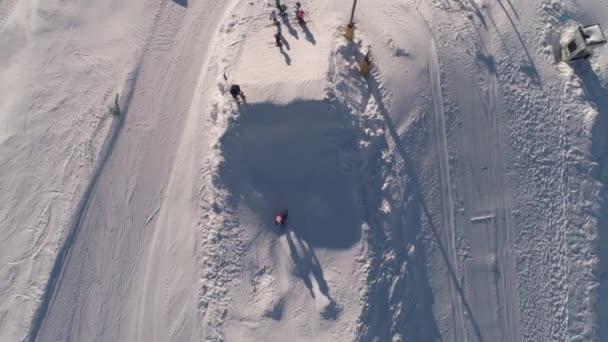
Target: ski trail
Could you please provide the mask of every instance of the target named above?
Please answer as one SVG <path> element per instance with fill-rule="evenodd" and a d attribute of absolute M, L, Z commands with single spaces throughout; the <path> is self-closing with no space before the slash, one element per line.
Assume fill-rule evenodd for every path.
<path fill-rule="evenodd" d="M 456 264 L 457 258 L 455 243 L 456 239 L 456 229 L 453 215 L 454 211 L 454 207 L 451 192 L 452 186 L 450 182 L 449 166 L 449 162 L 443 104 L 440 75 L 440 67 L 434 38 L 431 43 L 431 59 L 427 61 L 432 95 L 435 140 L 438 156 L 440 174 L 442 213 L 442 223 L 446 230 L 447 252 L 451 261 L 446 259 L 447 267 L 452 270 L 457 270 Z M 466 333 L 466 327 L 461 299 L 458 295 L 463 293 L 457 277 L 452 272 L 452 276 L 453 283 L 450 283 L 450 290 L 453 308 L 455 325 L 455 335 L 458 341 L 468 341 Z M 423 18 L 430 36 L 433 37 L 433 34 L 425 19 Z"/>
<path fill-rule="evenodd" d="M 101 148 L 97 163 L 92 173 L 91 179 L 78 202 L 74 213 L 68 225 L 66 237 L 59 249 L 41 298 L 40 303 L 33 316 L 27 339 L 29 341 L 35 341 L 46 318 L 49 308 L 52 304 L 55 291 L 61 285 L 62 281 L 65 263 L 69 260 L 72 248 L 81 230 L 81 222 L 97 186 L 102 173 L 114 149 L 119 136 L 124 124 L 131 101 L 137 80 L 139 76 L 140 65 L 137 65 L 131 72 L 126 82 L 125 88 L 125 95 L 120 101 L 121 115 L 113 122 L 108 135 Z"/>
<path fill-rule="evenodd" d="M 200 160 L 208 155 L 210 147 L 205 145 L 206 141 L 201 141 L 198 128 L 203 127 L 205 132 L 210 132 L 209 114 L 201 116 L 200 109 L 210 107 L 211 98 L 198 95 L 212 91 L 218 68 L 214 66 L 208 67 L 213 56 L 211 49 L 217 45 L 217 37 L 220 32 L 213 32 L 207 43 L 208 48 L 201 55 L 198 63 L 194 61 L 195 66 L 202 71 L 195 88 L 189 110 L 186 115 L 183 134 L 178 137 L 176 159 L 173 164 L 164 196 L 171 205 L 162 207 L 159 201 L 158 219 L 145 262 L 143 279 L 144 285 L 138 309 L 134 316 L 138 317 L 136 331 L 137 340 L 141 341 L 158 340 L 163 332 L 170 332 L 161 340 L 176 339 L 196 325 L 194 316 L 185 309 L 196 301 L 194 289 L 182 286 L 189 283 L 194 287 L 197 282 L 197 273 L 193 271 L 197 267 L 195 259 L 197 231 L 193 228 L 189 228 L 172 231 L 165 228 L 183 226 L 183 220 L 187 217 L 191 226 L 199 210 L 191 199 L 195 197 L 196 182 L 199 170 L 196 166 Z M 184 315 L 180 324 L 172 323 L 176 315 Z M 189 52 L 184 45 L 178 54 Z M 159 313 L 161 309 L 164 320 L 160 320 Z M 150 330 L 150 321 L 155 322 Z M 226 17 L 225 13 L 217 18 Z M 158 284 L 164 285 L 162 290 Z M 185 165 L 190 167 L 179 167 Z"/>
<path fill-rule="evenodd" d="M 498 282 L 497 286 L 499 309 L 498 319 L 502 318 L 502 338 L 508 341 L 517 341 L 521 340 L 519 321 L 519 303 L 517 294 L 515 268 L 513 263 L 514 257 L 511 252 L 512 236 L 513 228 L 511 210 L 511 196 L 506 177 L 507 172 L 504 161 L 507 151 L 505 146 L 499 119 L 500 112 L 497 104 L 498 94 L 498 81 L 496 75 L 488 73 L 489 115 L 491 132 L 490 136 L 494 138 L 494 143 L 489 144 L 493 149 L 490 155 L 492 162 L 491 176 L 496 182 L 496 198 L 498 202 L 495 206 L 497 210 L 496 215 L 497 219 L 496 232 L 496 262 Z"/>
<path fill-rule="evenodd" d="M 156 223 L 162 210 L 175 149 L 179 142 L 181 126 L 191 101 L 201 61 L 198 56 L 206 50 L 191 42 L 207 42 L 199 37 L 199 32 L 213 32 L 199 27 L 203 23 L 213 25 L 213 21 L 194 20 L 205 9 L 212 15 L 218 8 L 204 3 L 189 7 L 188 11 L 172 2 L 165 2 L 160 5 L 147 47 L 144 53 L 128 111 L 120 117 L 125 129 L 114 133 L 111 151 L 102 161 L 103 166 L 95 176 L 81 208 L 74 221 L 74 226 L 55 265 L 56 280 L 51 279 L 40 313 L 31 329 L 30 340 L 85 339 L 110 340 L 133 340 L 139 332 L 137 312 L 142 295 L 154 296 L 159 301 L 151 301 L 152 309 L 146 310 L 157 323 L 154 327 L 155 339 L 164 340 L 193 332 L 194 326 L 181 318 L 194 317 L 194 307 L 185 307 L 177 317 L 172 317 L 167 304 L 173 301 L 168 287 L 170 276 L 162 271 L 146 275 L 159 277 L 142 292 L 144 276 L 136 276 L 155 264 L 146 263 L 146 250 L 150 262 L 150 253 L 163 252 L 154 256 L 161 257 L 171 250 L 171 245 L 154 247 L 154 234 L 159 228 Z M 183 302 L 189 291 L 196 293 L 195 289 L 185 286 L 174 297 L 176 303 Z M 175 230 L 170 236 L 176 240 L 185 233 Z M 142 125 L 151 128 L 145 131 L 130 129 Z"/>
<path fill-rule="evenodd" d="M 512 226 L 510 189 L 506 179 L 505 156 L 508 156 L 501 132 L 502 124 L 499 97 L 499 87 L 494 57 L 486 46 L 488 33 L 473 23 L 466 23 L 459 19 L 463 12 L 438 13 L 452 23 L 448 31 L 437 30 L 443 44 L 450 44 L 450 39 L 461 40 L 466 53 L 476 57 L 475 63 L 470 63 L 458 53 L 446 55 L 444 60 L 446 90 L 450 97 L 449 125 L 443 123 L 443 138 L 454 142 L 454 164 L 447 174 L 453 174 L 449 183 L 451 202 L 451 220 L 458 230 L 453 232 L 453 257 L 461 273 L 458 284 L 465 316 L 464 340 L 521 341 L 519 322 L 519 308 L 516 286 L 514 258 L 511 252 L 511 238 Z M 454 30 L 466 32 L 466 37 L 474 37 L 472 41 L 453 34 Z M 479 75 L 476 79 L 470 78 L 471 74 Z M 450 137 L 445 134 L 449 128 Z"/>
<path fill-rule="evenodd" d="M 16 5 L 18 0 L 4 0 L 0 2 L 0 32 L 2 28 L 7 19 L 9 18 L 13 11 Z"/>

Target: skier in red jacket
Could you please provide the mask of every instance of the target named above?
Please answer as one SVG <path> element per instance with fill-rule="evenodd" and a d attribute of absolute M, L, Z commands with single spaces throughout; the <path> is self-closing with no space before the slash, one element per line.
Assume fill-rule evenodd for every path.
<path fill-rule="evenodd" d="M 281 211 L 275 215 L 275 225 L 282 227 L 286 224 L 287 217 L 288 215 L 288 211 L 286 210 L 282 210 L 284 211 Z"/>

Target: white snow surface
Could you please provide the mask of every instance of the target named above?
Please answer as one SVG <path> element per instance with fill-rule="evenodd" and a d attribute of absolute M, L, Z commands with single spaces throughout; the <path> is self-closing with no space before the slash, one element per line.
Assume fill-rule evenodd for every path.
<path fill-rule="evenodd" d="M 275 46 L 270 16 L 274 3 L 253 0 L 77 1 L 0 0 L 0 341 L 608 341 L 608 315 L 608 192 L 608 48 L 599 47 L 591 59 L 568 65 L 554 61 L 561 34 L 577 26 L 608 21 L 608 4 L 603 1 L 517 0 L 358 1 L 354 43 L 342 37 L 352 4 L 333 0 L 304 0 L 307 25 L 297 23 L 290 3 L 287 17 L 279 17 L 284 46 Z M 359 75 L 358 62 L 370 47 L 373 65 L 368 76 Z M 247 99 L 239 104 L 227 93 L 231 83 L 239 83 Z M 289 208 L 286 228 L 273 225 L 274 213 Z"/>
<path fill-rule="evenodd" d="M 601 25 L 591 25 L 593 26 L 588 26 L 583 29 L 583 30 L 588 37 L 585 38 L 586 43 L 590 45 L 597 44 L 601 44 L 606 43 L 606 39 L 604 34 L 600 26 Z"/>

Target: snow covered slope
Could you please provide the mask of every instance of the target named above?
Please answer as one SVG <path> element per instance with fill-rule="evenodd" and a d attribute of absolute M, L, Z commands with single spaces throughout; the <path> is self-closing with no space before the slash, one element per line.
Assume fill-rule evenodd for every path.
<path fill-rule="evenodd" d="M 116 93 L 121 93 L 120 104 L 128 102 L 130 84 L 138 67 L 138 57 L 147 38 L 154 8 L 138 4 L 126 4 L 121 1 L 91 2 L 24 1 L 0 0 L 0 256 L 0 341 L 20 341 L 27 333 L 34 310 L 39 304 L 60 245 L 69 232 L 72 218 L 82 207 L 81 197 L 85 192 L 116 126 L 116 122 L 108 108 L 114 103 Z"/>
<path fill-rule="evenodd" d="M 302 0 L 308 24 L 298 24 L 290 7 L 278 28 L 268 19 L 274 5 L 263 1 L 148 1 L 141 4 L 4 1 L 0 2 L 0 161 L 0 340 L 189 341 L 286 341 L 602 341 L 608 337 L 605 325 L 608 310 L 606 189 L 607 161 L 608 52 L 604 46 L 593 59 L 569 66 L 555 62 L 553 52 L 561 33 L 580 23 L 593 23 L 608 19 L 608 5 L 599 0 L 582 4 L 548 0 L 532 3 L 522 0 L 359 1 L 355 42 L 347 42 L 341 34 L 351 6 L 341 1 Z M 374 68 L 366 78 L 358 74 L 358 63 L 370 45 Z M 238 105 L 227 92 L 231 83 L 239 83 L 247 99 Z M 289 208 L 288 226 L 281 230 L 272 223 L 274 213 Z M 280 28 L 285 44 L 275 47 L 273 35 Z"/>

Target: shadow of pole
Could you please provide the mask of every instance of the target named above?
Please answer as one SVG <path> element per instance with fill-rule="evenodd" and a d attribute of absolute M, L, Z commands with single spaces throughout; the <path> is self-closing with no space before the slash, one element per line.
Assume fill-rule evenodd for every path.
<path fill-rule="evenodd" d="M 405 172 L 412 180 L 414 195 L 418 200 L 422 209 L 424 216 L 427 220 L 440 251 L 443 259 L 445 262 L 451 279 L 456 287 L 462 302 L 469 316 L 470 321 L 478 341 L 484 342 L 481 332 L 473 313 L 466 299 L 466 296 L 459 282 L 458 277 L 451 264 L 450 259 L 442 242 L 439 232 L 427 206 L 421 190 L 417 173 L 406 151 L 403 147 L 398 133 L 387 110 L 384 105 L 381 94 L 379 92 L 379 85 L 372 72 L 367 77 L 367 82 L 369 91 L 376 101 L 380 112 L 383 118 L 399 154 L 403 158 Z"/>
<path fill-rule="evenodd" d="M 520 20 L 518 13 L 516 9 L 513 5 L 511 1 L 512 0 L 506 0 L 507 2 L 514 14 L 517 19 Z"/>
<path fill-rule="evenodd" d="M 501 0 L 498 0 L 497 2 L 503 10 L 508 19 L 512 26 L 515 33 L 516 33 L 517 37 L 521 44 L 525 54 L 528 60 L 530 73 L 532 77 L 540 83 L 540 76 L 538 73 L 537 69 L 531 56 L 521 34 L 511 16 L 503 4 Z M 495 25 L 495 27 L 498 32 L 498 29 Z"/>

